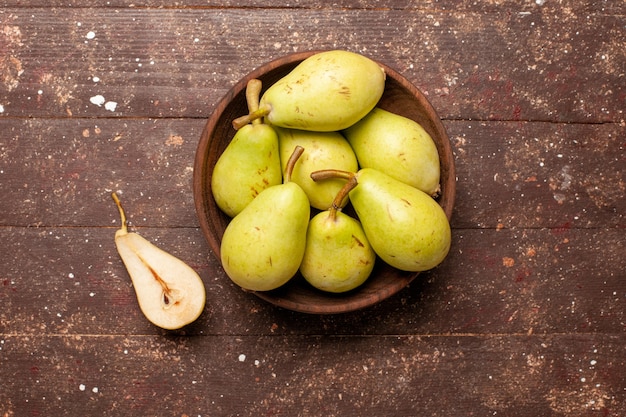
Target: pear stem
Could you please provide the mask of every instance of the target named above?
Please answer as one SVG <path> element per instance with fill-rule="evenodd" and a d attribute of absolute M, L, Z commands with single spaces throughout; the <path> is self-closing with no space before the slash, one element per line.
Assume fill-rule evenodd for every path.
<path fill-rule="evenodd" d="M 116 193 L 114 191 L 111 195 L 118 208 L 120 214 L 121 220 L 121 229 L 124 233 L 128 233 L 127 222 L 125 213 L 120 201 Z"/>
<path fill-rule="evenodd" d="M 250 123 L 254 120 L 264 117 L 269 114 L 271 110 L 270 106 L 266 104 L 266 105 L 261 106 L 256 110 L 246 115 L 237 118 L 233 120 L 232 124 L 234 129 L 237 130 Z"/>
<path fill-rule="evenodd" d="M 350 191 L 355 188 L 358 184 L 357 175 L 351 175 L 345 185 L 342 187 L 336 195 L 329 210 L 329 217 L 334 221 L 337 215 L 337 212 L 342 210 L 344 200 L 348 197 Z"/>
<path fill-rule="evenodd" d="M 304 151 L 304 147 L 297 145 L 291 155 L 287 162 L 285 171 L 284 176 L 284 183 L 290 182 L 293 170 L 297 161 Z"/>
<path fill-rule="evenodd" d="M 348 171 L 341 170 L 335 169 L 323 169 L 325 170 L 320 170 L 312 172 L 309 176 L 315 181 L 330 179 L 335 179 L 337 178 L 349 180 L 357 175 L 355 173 Z"/>
<path fill-rule="evenodd" d="M 249 113 L 253 113 L 259 109 L 259 103 L 260 95 L 262 88 L 262 82 L 257 79 L 252 79 L 248 81 L 246 91 L 246 99 Z M 251 121 L 252 124 L 259 124 L 263 121 L 259 118 L 258 118 Z"/>

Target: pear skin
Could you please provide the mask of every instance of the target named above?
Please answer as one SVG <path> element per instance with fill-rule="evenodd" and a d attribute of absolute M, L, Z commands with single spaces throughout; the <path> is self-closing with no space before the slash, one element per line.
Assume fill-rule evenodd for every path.
<path fill-rule="evenodd" d="M 290 173 L 296 160 L 292 160 L 285 175 L 285 183 L 266 188 L 236 216 L 230 222 L 225 229 L 221 242 L 220 255 L 223 268 L 230 279 L 245 290 L 260 291 L 268 291 L 278 288 L 290 280 L 298 271 L 305 249 L 306 233 L 310 216 L 310 204 L 305 192 L 295 183 L 290 181 Z"/>
<path fill-rule="evenodd" d="M 282 172 L 280 162 L 278 138 L 273 128 L 257 119 L 237 130 L 231 141 L 215 163 L 211 179 L 211 188 L 212 194 L 218 207 L 230 217 L 234 217 L 262 191 L 270 186 L 282 184 Z M 251 111 L 258 109 L 259 96 L 261 89 L 261 81 L 254 79 L 249 81 L 246 90 L 246 96 L 248 107 Z"/>
<path fill-rule="evenodd" d="M 317 132 L 275 127 L 279 143 L 281 165 L 284 172 L 288 160 L 296 146 L 302 146 L 304 150 L 294 167 L 291 180 L 302 187 L 309 199 L 311 206 L 322 211 L 330 208 L 336 195 L 344 185 L 346 181 L 339 179 L 331 179 L 321 182 L 314 182 L 309 175 L 314 171 L 333 168 L 349 171 L 356 171 L 358 167 L 357 159 L 348 141 L 338 132 Z M 341 206 L 347 203 L 347 197 Z"/>
<path fill-rule="evenodd" d="M 432 138 L 422 126 L 413 120 L 377 107 L 362 119 L 352 126 L 342 132 L 351 145 L 358 159 L 361 168 L 373 168 L 393 177 L 423 191 L 432 196 L 438 194 L 440 190 L 440 161 L 436 145 Z"/>
<path fill-rule="evenodd" d="M 261 97 L 258 111 L 237 119 L 232 124 L 236 128 L 252 118 L 265 117 L 269 124 L 278 126 L 305 130 L 322 131 L 337 131 L 347 128 L 366 115 L 376 104 L 382 96 L 385 85 L 385 73 L 383 68 L 374 61 L 360 54 L 342 50 L 333 50 L 314 54 L 301 62 L 288 74 L 269 87 Z"/>
<path fill-rule="evenodd" d="M 305 253 L 300 267 L 300 271 L 306 281 L 314 287 L 323 291 L 335 293 L 343 293 L 354 289 L 363 284 L 370 275 L 375 263 L 376 255 L 367 238 L 359 221 L 340 211 L 335 203 L 328 210 L 320 212 L 311 219 L 307 232 Z M 344 188 L 338 193 L 335 202 L 339 203 L 344 200 L 349 188 Z"/>
<path fill-rule="evenodd" d="M 273 185 L 282 184 L 282 176 L 277 135 L 271 126 L 264 124 L 248 124 L 236 132 L 232 140 L 217 160 L 212 172 L 211 183 L 212 194 L 218 207 L 231 218 L 239 213 L 263 190 Z"/>
<path fill-rule="evenodd" d="M 350 200 L 373 249 L 384 262 L 400 270 L 417 272 L 429 270 L 440 264 L 448 254 L 451 242 L 451 231 L 447 216 L 441 206 L 431 197 L 422 191 L 373 168 L 363 168 L 356 173 L 343 172 L 335 170 L 312 172 L 313 179 L 321 180 L 327 177 L 340 177 L 350 180 L 356 180 L 357 184 L 349 193 Z"/>
<path fill-rule="evenodd" d="M 135 290 L 139 306 L 146 318 L 156 326 L 170 330 L 179 329 L 195 321 L 203 311 L 206 299 L 206 293 L 204 285 L 198 274 L 189 266 L 181 260 L 156 246 L 136 233 L 128 232 L 125 215 L 118 197 L 114 192 L 112 196 L 118 207 L 122 221 L 122 227 L 115 232 L 115 243 L 119 254 L 129 274 Z"/>
<path fill-rule="evenodd" d="M 349 193 L 351 201 L 372 246 L 381 259 L 395 268 L 406 271 L 426 271 L 440 264 L 446 258 L 451 242 L 451 231 L 447 217 L 441 206 L 434 199 L 424 192 L 391 177 L 375 169 L 363 168 L 357 174 L 358 185 Z"/>

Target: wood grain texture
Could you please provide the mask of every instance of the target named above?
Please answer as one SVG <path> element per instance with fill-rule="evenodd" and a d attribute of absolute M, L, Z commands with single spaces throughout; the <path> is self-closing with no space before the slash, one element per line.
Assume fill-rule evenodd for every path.
<path fill-rule="evenodd" d="M 522 3 L 514 0 L 504 0 L 479 2 L 468 0 L 426 0 L 417 2 L 409 0 L 336 0 L 331 3 L 321 0 L 314 1 L 296 0 L 279 3 L 269 0 L 180 0 L 172 2 L 165 0 L 150 0 L 134 1 L 130 4 L 121 0 L 98 0 L 94 1 L 82 0 L 28 0 L 3 0 L 0 5 L 7 7 L 26 8 L 39 7 L 118 8 L 155 8 L 182 9 L 186 8 L 201 9 L 303 9 L 329 9 L 342 11 L 346 9 L 399 10 L 415 10 L 424 12 L 435 11 L 467 11 L 490 12 L 496 11 L 515 12 L 549 12 L 588 13 L 621 14 L 623 7 L 619 2 L 586 0 L 561 0 L 557 3 L 546 1 L 538 1 Z"/>
<path fill-rule="evenodd" d="M 579 122 L 617 122 L 623 119 L 624 83 L 623 16 L 597 13 L 580 14 L 564 10 L 559 12 L 538 10 L 529 14 L 508 11 L 450 13 L 446 11 L 348 9 L 339 11 L 332 9 L 155 9 L 29 8 L 27 12 L 22 9 L 6 9 L 2 15 L 3 35 L 8 55 L 0 72 L 5 74 L 3 98 L 4 115 L 20 117 L 110 117 L 208 117 L 212 106 L 234 83 L 259 65 L 290 52 L 317 49 L 345 48 L 369 55 L 396 69 L 427 94 L 443 119 L 532 120 Z M 97 96 L 116 104 L 113 111 L 91 103 L 90 99 Z M 251 34 L 260 34 L 263 45 L 249 41 Z"/>
<path fill-rule="evenodd" d="M 274 336 L 228 336 L 169 338 L 154 336 L 87 336 L 72 337 L 37 336 L 31 337 L 8 336 L 3 339 L 2 353 L 14 360 L 3 361 L 0 375 L 4 378 L 21 375 L 22 384 L 14 389 L 11 398 L 0 403 L 0 412 L 18 415 L 44 415 L 53 412 L 63 415 L 173 415 L 177 416 L 234 415 L 250 416 L 267 415 L 421 415 L 438 416 L 504 413 L 509 416 L 621 415 L 626 411 L 623 391 L 625 362 L 622 339 L 604 335 L 488 336 L 393 336 L 376 338 L 376 344 L 367 336 L 350 337 L 327 335 L 294 337 Z"/>
<path fill-rule="evenodd" d="M 259 335 L 278 334 L 473 334 L 582 333 L 623 334 L 625 321 L 623 292 L 626 261 L 623 256 L 623 230 L 551 229 L 484 230 L 478 229 L 454 229 L 451 253 L 440 267 L 419 277 L 409 287 L 388 300 L 362 312 L 320 317 L 296 313 L 274 307 L 239 289 L 226 276 L 197 228 L 138 228 L 137 232 L 194 267 L 202 278 L 207 289 L 207 308 L 198 321 L 182 332 L 189 334 L 255 334 Z M 146 321 L 139 311 L 130 279 L 115 249 L 113 238 L 115 228 L 2 228 L 1 252 L 12 255 L 3 259 L 0 297 L 5 308 L 0 313 L 0 333 L 25 336 L 39 334 L 166 334 Z"/>
<path fill-rule="evenodd" d="M 264 0 L 104 1 L 2 0 L 0 7 L 0 250 L 0 416 L 94 415 L 109 416 L 364 416 L 626 416 L 626 251 L 624 238 L 626 205 L 624 5 L 618 1 L 391 1 L 277 2 Z M 451 254 L 440 267 L 422 275 L 400 293 L 364 311 L 316 317 L 281 309 L 240 290 L 228 280 L 200 231 L 191 189 L 195 151 L 203 128 L 217 101 L 242 77 L 264 63 L 292 51 L 344 48 L 370 55 L 399 71 L 425 93 L 441 117 L 454 151 L 458 179 Z M 133 287 L 112 241 L 120 219 L 109 192 L 119 192 L 133 229 L 197 269 L 207 289 L 207 307 L 197 322 L 180 331 L 166 332 L 151 325 L 139 311 Z"/>

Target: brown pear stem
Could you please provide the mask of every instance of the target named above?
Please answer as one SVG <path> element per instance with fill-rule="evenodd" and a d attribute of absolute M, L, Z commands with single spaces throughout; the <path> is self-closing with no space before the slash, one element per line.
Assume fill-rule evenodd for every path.
<path fill-rule="evenodd" d="M 259 103 L 260 95 L 262 87 L 262 82 L 257 79 L 252 79 L 248 81 L 246 89 L 246 100 L 248 108 L 249 113 L 253 113 L 259 109 Z M 259 124 L 263 121 L 259 118 L 251 121 L 252 124 Z"/>
<path fill-rule="evenodd" d="M 124 233 L 128 233 L 127 222 L 125 213 L 120 201 L 116 193 L 114 191 L 111 195 L 113 199 L 116 204 L 120 214 L 121 220 L 122 226 L 121 224 L 121 229 Z"/>
<path fill-rule="evenodd" d="M 291 181 L 291 176 L 294 168 L 297 161 L 304 151 L 304 147 L 297 145 L 291 155 L 287 162 L 285 171 L 284 176 L 284 183 Z"/>
<path fill-rule="evenodd" d="M 246 115 L 237 118 L 233 120 L 232 124 L 234 129 L 237 130 L 257 119 L 264 117 L 270 113 L 271 107 L 268 105 L 262 105 L 256 110 Z"/>
<path fill-rule="evenodd" d="M 337 178 L 349 180 L 357 174 L 349 171 L 340 170 L 336 169 L 323 169 L 325 170 L 320 170 L 312 172 L 309 176 L 315 181 L 319 181 L 329 179 L 337 179 Z"/>
<path fill-rule="evenodd" d="M 352 175 L 345 184 L 339 191 L 336 195 L 329 210 L 329 215 L 333 222 L 336 218 L 337 212 L 342 210 L 344 200 L 347 198 L 351 190 L 353 190 L 358 184 L 357 175 Z"/>

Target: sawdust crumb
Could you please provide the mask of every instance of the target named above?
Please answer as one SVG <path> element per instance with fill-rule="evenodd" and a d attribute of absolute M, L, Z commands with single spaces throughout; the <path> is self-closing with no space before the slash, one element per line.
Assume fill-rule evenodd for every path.
<path fill-rule="evenodd" d="M 168 146 L 181 146 L 184 142 L 183 138 L 179 135 L 172 134 L 166 139 L 165 144 Z"/>

